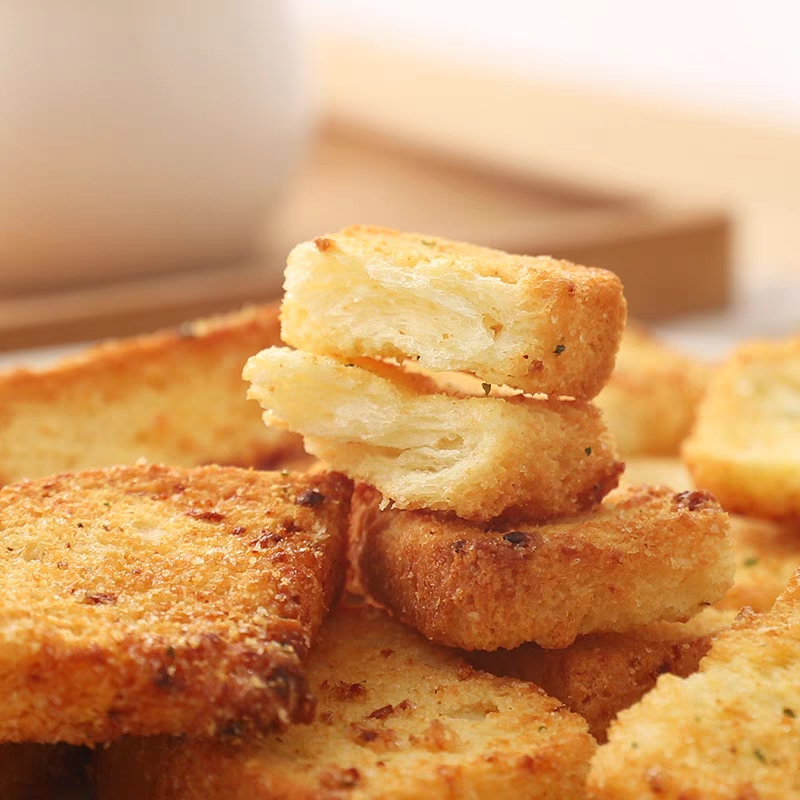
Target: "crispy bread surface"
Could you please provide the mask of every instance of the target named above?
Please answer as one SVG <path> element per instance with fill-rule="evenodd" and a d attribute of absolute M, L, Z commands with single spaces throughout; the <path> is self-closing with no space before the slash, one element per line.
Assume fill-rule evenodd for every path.
<path fill-rule="evenodd" d="M 414 632 L 393 621 L 375 608 L 340 609 L 324 626 L 309 663 L 309 683 L 319 699 L 316 722 L 308 726 L 295 726 L 281 735 L 210 741 L 153 739 L 125 740 L 98 754 L 97 783 L 98 800 L 244 800 L 378 799 L 525 798 L 544 800 L 583 797 L 587 761 L 596 747 L 582 720 L 530 683 L 475 672 L 457 654 L 431 645 Z"/>
<path fill-rule="evenodd" d="M 262 727 L 308 719 L 311 710 L 304 681 L 304 662 L 310 643 L 341 584 L 351 484 L 341 475 L 286 475 L 217 467 L 189 470 L 146 465 L 93 471 L 10 485 L 0 490 L 0 594 L 5 599 L 0 609 L 0 741 L 94 743 L 127 734 L 181 733 L 206 734 L 234 725 Z"/>
<path fill-rule="evenodd" d="M 733 585 L 722 599 L 715 604 L 718 608 L 739 610 L 746 605 L 759 612 L 768 611 L 785 588 L 794 571 L 800 566 L 800 526 L 775 523 L 731 514 L 730 519 L 730 533 L 736 568 Z M 693 489 L 693 482 L 685 467 L 677 459 L 655 458 L 633 458 L 627 462 L 622 484 L 637 483 L 653 483 L 667 485 L 677 490 Z"/>
<path fill-rule="evenodd" d="M 657 621 L 682 621 L 721 597 L 730 585 L 734 568 L 728 532 L 727 516 L 709 494 L 701 492 L 676 493 L 666 488 L 638 487 L 614 492 L 599 510 L 545 525 L 480 525 L 442 514 L 380 509 L 380 496 L 373 488 L 360 484 L 355 493 L 350 547 L 355 581 L 370 597 L 435 641 L 469 650 L 511 649 L 529 641 L 550 649 L 568 647 L 579 634 L 614 631 L 622 632 Z"/>
<path fill-rule="evenodd" d="M 600 391 L 611 372 L 627 315 L 620 280 L 611 273 L 545 257 L 522 256 L 425 235 L 400 233 L 386 228 L 357 226 L 298 245 L 289 255 L 282 312 L 282 336 L 287 343 L 302 350 L 330 356 L 411 359 L 433 371 L 461 370 L 471 372 L 490 383 L 505 384 L 530 392 L 590 399 Z"/>
<path fill-rule="evenodd" d="M 253 383 L 248 396 L 257 399 L 266 410 L 265 423 L 283 425 L 304 435 L 307 450 L 336 469 L 375 486 L 399 508 L 452 511 L 464 518 L 486 521 L 502 515 L 546 519 L 595 507 L 616 484 L 623 465 L 616 460 L 614 447 L 596 407 L 578 401 L 524 397 L 464 397 L 438 390 L 425 376 L 373 361 L 349 365 L 331 358 L 283 348 L 271 348 L 250 359 L 243 375 Z"/>
<path fill-rule="evenodd" d="M 695 672 L 701 659 L 707 652 L 715 636 L 730 627 L 737 612 L 708 608 L 686 623 L 655 623 L 625 634 L 613 633 L 582 636 L 566 649 L 549 651 L 531 643 L 512 650 L 499 650 L 491 653 L 473 652 L 469 659 L 475 666 L 498 674 L 516 677 L 533 682 L 587 720 L 592 735 L 600 742 L 605 742 L 608 726 L 620 711 L 629 707 L 655 686 L 658 677 L 666 672 L 685 677 Z"/>
<path fill-rule="evenodd" d="M 796 676 L 800 659 L 800 589 L 797 574 L 771 612 L 761 615 L 747 613 L 735 623 L 733 629 L 718 636 L 696 674 L 684 680 L 668 674 L 660 678 L 655 689 L 638 704 L 620 714 L 609 730 L 609 742 L 598 750 L 589 778 L 590 796 L 596 800 L 617 800 L 655 798 L 659 800 L 742 800 L 746 799 L 777 800 L 800 797 L 800 684 Z"/>
<path fill-rule="evenodd" d="M 697 485 L 713 492 L 726 509 L 749 516 L 800 523 L 800 336 L 792 339 L 748 343 L 737 350 L 714 375 L 699 409 L 697 423 L 684 448 L 684 458 Z"/>
<path fill-rule="evenodd" d="M 708 379 L 709 369 L 693 359 L 664 344 L 652 336 L 641 326 L 629 322 L 624 334 L 613 374 L 596 399 L 596 403 L 601 410 L 623 456 L 678 456 L 682 442 L 689 433 Z"/>
<path fill-rule="evenodd" d="M 257 404 L 248 402 L 240 371 L 249 356 L 280 341 L 277 306 L 266 306 L 190 324 L 146 336 L 106 343 L 41 371 L 20 369 L 0 375 L 0 484 L 67 471 L 132 463 L 142 456 L 152 462 L 188 467 L 210 462 L 263 467 L 282 465 L 282 458 L 303 452 L 299 438 L 277 429 L 264 429 Z"/>

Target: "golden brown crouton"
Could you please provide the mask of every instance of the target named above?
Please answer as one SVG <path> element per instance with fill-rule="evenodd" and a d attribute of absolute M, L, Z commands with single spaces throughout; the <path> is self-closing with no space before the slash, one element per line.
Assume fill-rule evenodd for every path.
<path fill-rule="evenodd" d="M 588 784 L 593 800 L 618 800 L 656 798 L 660 800 L 785 800 L 800 796 L 800 683 L 797 678 L 800 655 L 800 573 L 794 577 L 772 611 L 760 616 L 751 612 L 735 623 L 733 629 L 718 636 L 695 674 L 685 680 L 671 675 L 661 676 L 656 687 L 636 705 L 620 714 L 609 730 L 609 742 L 596 752 Z"/>
<path fill-rule="evenodd" d="M 505 384 L 530 392 L 590 399 L 599 392 L 612 370 L 625 321 L 626 308 L 619 279 L 611 273 L 545 257 L 522 256 L 425 235 L 400 233 L 386 228 L 357 226 L 298 245 L 289 255 L 282 312 L 282 336 L 288 344 L 303 350 L 328 356 L 411 359 L 433 371 L 461 370 L 471 372 L 490 383 Z"/>
<path fill-rule="evenodd" d="M 533 682 L 587 720 L 590 731 L 599 743 L 605 742 L 608 726 L 618 713 L 636 702 L 655 685 L 658 677 L 667 672 L 683 677 L 694 674 L 716 635 L 730 627 L 737 612 L 708 608 L 686 623 L 655 623 L 625 634 L 616 633 L 594 634 L 580 637 L 566 649 L 546 650 L 534 644 L 527 644 L 513 650 L 499 650 L 491 653 L 473 652 L 470 658 L 471 664 L 498 674 L 516 677 Z"/>
<path fill-rule="evenodd" d="M 341 583 L 351 485 L 339 474 L 303 476 L 208 466 L 192 470 L 142 465 L 76 473 L 9 485 L 0 490 L 0 597 L 0 741 L 94 743 L 127 734 L 181 733 L 204 734 L 238 725 L 266 727 L 309 718 L 311 710 L 304 680 L 304 662 L 309 645 Z"/>
<path fill-rule="evenodd" d="M 800 565 L 800 526 L 781 524 L 734 515 L 730 516 L 730 533 L 736 568 L 733 585 L 722 599 L 715 604 L 718 608 L 738 610 L 748 605 L 757 611 L 768 611 L 785 588 L 790 577 Z M 634 458 L 627 462 L 622 484 L 650 483 L 667 485 L 677 490 L 693 489 L 693 483 L 684 466 L 676 459 Z"/>
<path fill-rule="evenodd" d="M 294 726 L 281 735 L 213 740 L 128 739 L 98 753 L 97 800 L 279 800 L 403 798 L 494 800 L 500 798 L 555 800 L 583 797 L 586 765 L 595 747 L 583 721 L 531 684 L 472 671 L 456 654 L 428 644 L 416 633 L 390 620 L 378 610 L 365 607 L 340 609 L 325 625 L 309 662 L 309 684 L 319 699 L 316 721 L 308 726 Z"/>
<path fill-rule="evenodd" d="M 199 322 L 142 337 L 111 342 L 40 371 L 20 369 L 0 375 L 0 484 L 81 469 L 133 463 L 142 456 L 151 462 L 190 467 L 209 462 L 265 467 L 281 464 L 282 458 L 303 453 L 299 438 L 277 429 L 264 429 L 257 404 L 246 401 L 246 386 L 241 379 L 241 369 L 249 356 L 280 341 L 277 306 L 267 306 Z"/>
<path fill-rule="evenodd" d="M 671 348 L 652 336 L 642 327 L 629 322 L 622 339 L 613 374 L 596 399 L 596 403 L 601 410 L 623 456 L 677 456 L 680 452 L 680 445 L 689 433 L 708 378 L 709 369 L 693 359 Z"/>
<path fill-rule="evenodd" d="M 800 523 L 800 337 L 778 341 L 749 343 L 738 349 L 714 375 L 699 409 L 696 427 L 684 446 L 684 459 L 697 485 L 713 492 L 727 510 L 755 517 Z"/>
<path fill-rule="evenodd" d="M 373 361 L 349 365 L 333 359 L 284 348 L 271 348 L 250 359 L 243 375 L 253 383 L 249 396 L 258 400 L 266 410 L 265 423 L 283 425 L 304 435 L 306 449 L 337 470 L 374 485 L 399 508 L 449 510 L 464 518 L 486 521 L 503 514 L 542 520 L 595 507 L 616 484 L 622 468 L 598 410 L 589 404 L 577 401 L 524 397 L 460 397 L 439 391 L 425 376 Z"/>
<path fill-rule="evenodd" d="M 578 635 L 592 632 L 627 631 L 652 622 L 685 620 L 722 596 L 731 583 L 733 567 L 726 515 L 707 492 L 674 492 L 665 488 L 639 487 L 613 493 L 598 510 L 548 524 L 487 526 L 432 512 L 379 510 L 380 495 L 362 484 L 355 492 L 350 552 L 356 581 L 373 599 L 435 641 L 469 650 L 511 649 L 531 640 L 550 649 L 568 647 Z"/>
<path fill-rule="evenodd" d="M 86 753 L 80 748 L 64 745 L 16 744 L 0 744 L 0 798 L 8 800 L 66 800 L 73 797 L 72 791 L 77 793 L 82 787 Z"/>

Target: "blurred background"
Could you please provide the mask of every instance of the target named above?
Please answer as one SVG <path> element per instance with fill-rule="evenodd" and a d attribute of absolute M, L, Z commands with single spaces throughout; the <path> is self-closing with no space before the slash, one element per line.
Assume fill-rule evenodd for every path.
<path fill-rule="evenodd" d="M 800 327 L 800 56 L 795 40 L 800 14 L 795 4 L 696 0 L 654 5 L 625 0 L 545 2 L 353 0 L 143 0 L 134 4 L 80 0 L 54 7 L 17 0 L 0 0 L 0 343 L 6 363 L 29 355 L 18 351 L 45 346 L 44 359 L 68 343 L 134 333 L 277 296 L 286 254 L 295 242 L 359 221 L 460 238 L 517 252 L 546 253 L 617 271 L 624 281 L 632 315 L 648 321 L 668 338 L 714 357 L 742 337 L 788 333 Z"/>

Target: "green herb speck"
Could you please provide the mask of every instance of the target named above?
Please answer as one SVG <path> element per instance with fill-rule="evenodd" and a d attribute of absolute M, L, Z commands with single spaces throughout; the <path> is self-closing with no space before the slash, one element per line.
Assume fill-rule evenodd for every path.
<path fill-rule="evenodd" d="M 783 712 L 784 716 L 791 718 L 795 718 L 797 716 L 796 715 L 793 709 L 787 707 L 783 709 Z"/>
<path fill-rule="evenodd" d="M 744 567 L 752 567 L 756 565 L 758 563 L 759 559 L 756 557 L 750 557 L 746 559 L 745 559 L 743 563 Z"/>
<path fill-rule="evenodd" d="M 766 763 L 766 757 L 759 748 L 755 748 L 752 755 L 762 763 Z"/>
<path fill-rule="evenodd" d="M 486 397 L 490 394 L 492 388 L 492 384 L 483 382 L 481 385 Z"/>
<path fill-rule="evenodd" d="M 424 245 L 429 247 L 433 247 L 435 245 L 435 241 L 433 240 L 422 239 L 421 242 Z"/>
<path fill-rule="evenodd" d="M 592 453 L 592 448 L 590 447 L 586 447 L 584 451 L 587 456 L 590 456 Z"/>
<path fill-rule="evenodd" d="M 566 349 L 565 345 L 564 344 L 561 344 L 557 345 L 553 352 L 556 355 L 561 355 Z"/>
<path fill-rule="evenodd" d="M 174 658 L 175 656 L 175 652 L 174 647 L 170 646 L 169 645 L 166 649 L 166 655 L 170 658 Z"/>

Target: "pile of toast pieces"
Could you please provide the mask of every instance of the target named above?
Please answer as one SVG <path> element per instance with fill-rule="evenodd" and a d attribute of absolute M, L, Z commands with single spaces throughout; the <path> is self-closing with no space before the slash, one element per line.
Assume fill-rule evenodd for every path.
<path fill-rule="evenodd" d="M 41 371 L 17 370 L 0 378 L 0 797 L 95 797 L 99 800 L 458 798 L 785 798 L 800 794 L 800 506 L 800 339 L 748 344 L 713 368 L 672 350 L 626 322 L 622 286 L 610 272 L 378 228 L 355 227 L 299 245 L 289 256 L 282 309 L 260 307 L 131 340 L 108 343 Z"/>

